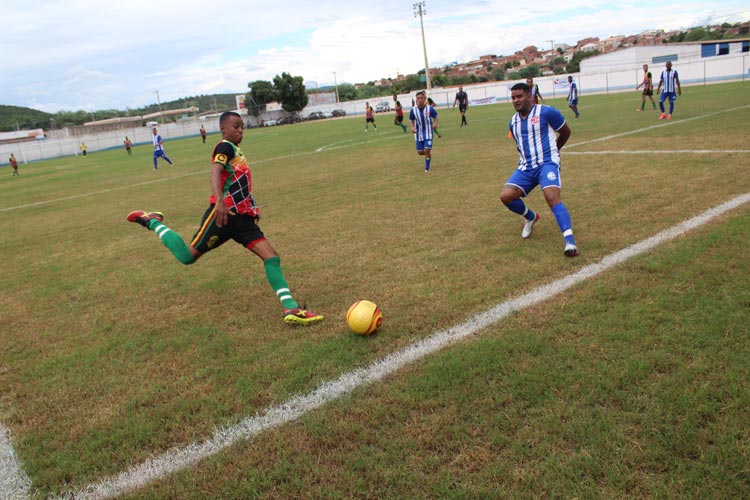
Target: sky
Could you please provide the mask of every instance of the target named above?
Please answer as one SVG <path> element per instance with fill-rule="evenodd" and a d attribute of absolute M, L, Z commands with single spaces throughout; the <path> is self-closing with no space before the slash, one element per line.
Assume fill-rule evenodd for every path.
<path fill-rule="evenodd" d="M 347 83 L 358 83 L 415 73 L 425 66 L 419 16 L 415 16 L 414 0 L 379 0 L 375 2 L 332 0 L 284 0 L 279 4 L 249 0 L 232 2 L 225 0 L 130 0 L 123 2 L 108 0 L 0 0 L 4 28 L 0 41 L 0 104 L 28 107 L 47 112 L 136 108 L 203 94 L 248 92 L 248 82 L 272 79 L 283 72 L 303 77 L 308 88 Z M 538 0 L 512 3 L 505 0 L 425 0 L 423 21 L 429 67 L 473 60 L 485 54 L 508 55 L 529 45 L 545 48 L 562 42 L 571 45 L 588 36 L 630 35 L 653 29 L 667 30 L 750 20 L 750 4 L 745 0 L 600 0 Z"/>

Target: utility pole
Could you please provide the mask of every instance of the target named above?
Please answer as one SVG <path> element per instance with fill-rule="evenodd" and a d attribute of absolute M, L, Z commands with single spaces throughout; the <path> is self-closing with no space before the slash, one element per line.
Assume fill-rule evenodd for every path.
<path fill-rule="evenodd" d="M 426 5 L 425 1 L 420 1 L 420 2 L 413 4 L 414 10 L 414 16 L 419 17 L 420 21 L 421 30 L 423 45 L 425 68 L 425 74 L 426 86 L 428 93 L 431 89 L 431 83 L 429 71 L 429 67 L 427 55 L 426 43 L 424 31 L 423 20 L 423 16 L 427 14 L 425 9 Z"/>
<path fill-rule="evenodd" d="M 554 40 L 547 40 L 545 41 L 550 42 L 551 46 L 551 50 L 554 51 Z"/>
<path fill-rule="evenodd" d="M 337 83 L 336 76 L 336 72 L 333 72 L 335 88 L 335 93 L 336 103 L 339 103 L 339 97 Z"/>
<path fill-rule="evenodd" d="M 159 92 L 160 91 L 156 90 L 155 93 L 157 97 L 157 101 L 160 113 L 161 119 L 161 123 L 164 124 L 164 119 L 160 101 Z"/>

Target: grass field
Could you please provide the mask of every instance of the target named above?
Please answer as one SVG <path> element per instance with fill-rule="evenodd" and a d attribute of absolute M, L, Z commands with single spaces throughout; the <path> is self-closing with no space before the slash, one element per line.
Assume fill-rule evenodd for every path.
<path fill-rule="evenodd" d="M 560 99 L 549 102 L 563 111 L 574 133 L 563 152 L 563 200 L 570 211 L 581 257 L 565 259 L 561 234 L 538 189 L 526 201 L 543 216 L 529 240 L 520 239 L 522 220 L 500 205 L 499 193 L 518 158 L 508 134 L 509 104 L 470 108 L 464 129 L 457 111 L 441 110 L 431 175 L 425 174 L 411 136 L 392 125 L 392 115 L 377 115 L 378 132 L 364 133 L 364 119 L 349 118 L 246 131 L 242 148 L 252 163 L 255 196 L 262 210 L 261 227 L 281 255 L 283 269 L 297 300 L 326 315 L 324 323 L 305 329 L 290 328 L 281 321 L 281 309 L 257 258 L 231 241 L 187 268 L 178 263 L 153 234 L 124 219 L 133 209 L 163 210 L 168 225 L 188 239 L 207 205 L 209 156 L 215 135 L 205 145 L 197 138 L 167 142 L 164 148 L 177 165 L 152 171 L 150 147 L 135 147 L 132 158 L 118 150 L 24 165 L 18 178 L 0 169 L 0 261 L 0 415 L 36 499 L 78 492 L 158 456 L 210 438 L 218 427 L 230 427 L 418 342 L 500 304 L 555 281 L 731 199 L 750 193 L 749 157 L 750 83 L 685 88 L 671 122 L 657 122 L 658 112 L 637 113 L 638 93 L 582 97 L 578 120 Z M 545 301 L 514 313 L 452 345 L 286 423 L 257 434 L 177 472 L 162 475 L 123 495 L 127 499 L 249 499 L 750 498 L 750 205 L 746 204 Z M 348 332 L 343 319 L 349 304 L 364 297 L 378 303 L 386 319 L 378 334 L 363 338 Z"/>

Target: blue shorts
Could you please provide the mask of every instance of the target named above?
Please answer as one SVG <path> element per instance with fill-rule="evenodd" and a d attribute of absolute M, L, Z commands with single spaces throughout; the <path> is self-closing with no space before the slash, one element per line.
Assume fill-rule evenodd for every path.
<path fill-rule="evenodd" d="M 425 149 L 432 149 L 433 141 L 432 139 L 428 139 L 423 141 L 417 140 L 416 141 L 416 150 L 418 151 L 422 151 Z"/>
<path fill-rule="evenodd" d="M 569 99 L 569 106 L 577 106 L 578 103 L 578 99 Z"/>
<path fill-rule="evenodd" d="M 659 100 L 660 102 L 664 102 L 668 98 L 671 103 L 675 102 L 677 98 L 677 96 L 676 92 L 662 92 Z"/>
<path fill-rule="evenodd" d="M 160 157 L 165 158 L 167 158 L 165 152 L 162 150 L 154 150 L 153 156 L 155 160 L 156 159 Z"/>
<path fill-rule="evenodd" d="M 546 163 L 541 166 L 536 168 L 525 170 L 516 170 L 507 180 L 506 185 L 512 185 L 520 188 L 523 192 L 523 196 L 527 196 L 534 187 L 540 185 L 542 190 L 548 187 L 554 187 L 561 188 L 560 168 L 558 164 L 550 163 Z"/>

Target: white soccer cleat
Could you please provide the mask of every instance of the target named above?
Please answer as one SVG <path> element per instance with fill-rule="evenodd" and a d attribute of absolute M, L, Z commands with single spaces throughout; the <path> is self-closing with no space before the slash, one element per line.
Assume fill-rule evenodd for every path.
<path fill-rule="evenodd" d="M 564 252 L 565 256 L 570 257 L 575 257 L 579 255 L 579 251 L 576 245 L 570 243 L 566 243 L 564 250 Z"/>
<path fill-rule="evenodd" d="M 533 226 L 541 219 L 539 213 L 535 213 L 534 219 L 530 221 L 527 220 L 523 227 L 522 234 L 522 238 L 526 239 L 531 236 L 533 230 Z"/>

